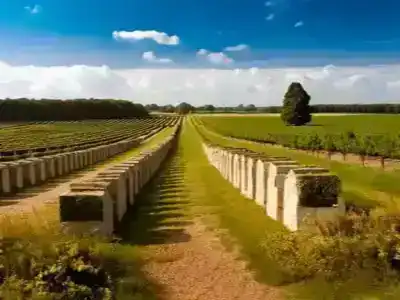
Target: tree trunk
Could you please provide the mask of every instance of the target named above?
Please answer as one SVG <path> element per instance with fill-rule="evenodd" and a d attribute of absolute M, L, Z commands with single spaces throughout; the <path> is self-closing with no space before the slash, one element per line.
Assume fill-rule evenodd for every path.
<path fill-rule="evenodd" d="M 360 155 L 361 163 L 362 161 L 362 166 L 365 166 L 365 155 Z"/>
<path fill-rule="evenodd" d="M 381 168 L 384 169 L 385 169 L 385 157 L 383 156 L 381 156 L 380 159 Z"/>

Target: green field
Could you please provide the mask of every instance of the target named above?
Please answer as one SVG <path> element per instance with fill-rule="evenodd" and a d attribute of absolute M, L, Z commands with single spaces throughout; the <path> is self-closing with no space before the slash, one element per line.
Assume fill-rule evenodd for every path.
<path fill-rule="evenodd" d="M 396 115 L 350 115 L 326 116 L 314 116 L 312 122 L 306 126 L 285 126 L 279 117 L 275 116 L 221 116 L 217 117 L 207 116 L 199 117 L 202 123 L 209 128 L 217 132 L 227 136 L 260 142 L 282 145 L 291 148 L 316 151 L 323 150 L 330 153 L 337 152 L 344 154 L 353 153 L 362 156 L 377 156 L 382 158 L 382 163 L 384 158 L 400 158 L 400 118 Z"/>
<path fill-rule="evenodd" d="M 279 127 L 283 130 L 292 131 L 299 135 L 308 130 L 316 130 L 323 133 L 323 126 L 312 126 L 302 128 L 296 127 L 287 127 L 283 125 L 278 117 L 212 117 L 209 116 L 205 117 L 194 117 L 197 123 L 204 125 L 203 130 L 209 129 L 211 131 L 205 132 L 206 136 L 216 143 L 228 146 L 241 147 L 245 147 L 258 152 L 266 153 L 267 155 L 286 156 L 305 165 L 317 165 L 326 168 L 330 170 L 339 176 L 342 182 L 342 196 L 347 203 L 354 204 L 359 207 L 369 207 L 379 205 L 390 205 L 394 202 L 397 203 L 400 198 L 400 188 L 398 183 L 400 180 L 400 171 L 386 171 L 379 168 L 373 168 L 365 167 L 360 164 L 350 164 L 345 161 L 337 161 L 331 160 L 326 157 L 319 157 L 292 149 L 282 147 L 278 147 L 265 143 L 253 143 L 252 140 L 262 140 L 261 138 L 257 139 L 256 134 L 267 136 L 269 127 L 277 133 Z M 327 124 L 333 124 L 330 128 L 337 127 L 336 131 L 339 135 L 343 127 L 346 128 L 346 124 L 353 124 L 353 128 L 357 127 L 360 132 L 363 129 L 361 121 L 363 117 L 379 120 L 387 119 L 393 121 L 397 116 L 366 116 L 359 115 L 355 116 L 323 116 L 315 118 L 315 122 L 318 120 Z M 242 139 L 234 141 L 223 137 L 234 137 Z M 375 123 L 384 123 L 380 122 L 375 121 Z M 393 127 L 389 128 L 394 131 Z"/>
<path fill-rule="evenodd" d="M 400 115 L 381 115 L 319 115 L 313 116 L 312 122 L 307 126 L 301 126 L 297 127 L 291 126 L 285 126 L 278 115 L 274 116 L 258 115 L 246 116 L 248 115 L 238 116 L 202 116 L 201 119 L 208 125 L 221 131 L 229 132 L 234 129 L 237 135 L 259 136 L 260 137 L 269 133 L 299 134 L 316 133 L 333 133 L 335 134 L 350 131 L 362 134 L 400 134 Z"/>
<path fill-rule="evenodd" d="M 101 144 L 105 144 L 114 142 L 129 138 L 136 138 L 153 130 L 160 129 L 175 125 L 179 117 L 173 116 L 171 117 L 163 117 L 141 118 L 121 120 L 95 120 L 77 121 L 24 123 L 11 125 L 5 124 L 0 127 L 0 148 L 1 160 L 17 159 L 24 155 L 29 157 L 32 153 L 37 156 L 49 151 L 71 150 L 81 148 L 86 148 Z"/>

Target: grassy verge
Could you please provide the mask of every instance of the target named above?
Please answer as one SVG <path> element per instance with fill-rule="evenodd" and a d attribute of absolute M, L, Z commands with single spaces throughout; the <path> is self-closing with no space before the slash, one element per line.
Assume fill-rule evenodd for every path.
<path fill-rule="evenodd" d="M 202 125 L 196 123 L 197 128 L 211 141 L 221 145 L 236 147 L 245 147 L 255 151 L 272 155 L 289 157 L 303 164 L 312 165 L 317 165 L 328 169 L 339 176 L 342 181 L 343 190 L 342 195 L 346 203 L 353 204 L 359 207 L 373 207 L 379 205 L 390 206 L 398 202 L 400 198 L 400 187 L 398 183 L 400 179 L 400 172 L 387 172 L 377 169 L 348 164 L 314 156 L 294 150 L 251 142 L 244 140 L 232 139 L 225 137 L 206 128 Z"/>
<path fill-rule="evenodd" d="M 57 205 L 50 205 L 32 213 L 23 213 L 10 216 L 4 215 L 0 217 L 0 295 L 2 299 L 28 299 L 23 296 L 35 299 L 59 299 L 63 296 L 68 298 L 61 299 L 93 299 L 95 298 L 84 298 L 84 295 L 91 295 L 92 291 L 74 287 L 67 287 L 67 281 L 66 276 L 72 272 L 77 272 L 85 275 L 73 275 L 88 286 L 103 285 L 105 289 L 99 289 L 99 293 L 107 294 L 107 288 L 116 290 L 117 299 L 154 299 L 156 284 L 151 283 L 141 271 L 142 260 L 137 247 L 131 245 L 111 244 L 101 240 L 90 237 L 78 238 L 61 234 Z M 155 145 L 172 133 L 173 128 L 167 128 L 145 142 L 138 147 L 92 167 L 99 168 L 125 160 Z M 104 276 L 100 275 L 103 271 L 115 281 L 109 282 Z M 95 267 L 95 272 L 86 272 L 88 266 Z M 110 299 L 106 297 L 97 299 Z"/>

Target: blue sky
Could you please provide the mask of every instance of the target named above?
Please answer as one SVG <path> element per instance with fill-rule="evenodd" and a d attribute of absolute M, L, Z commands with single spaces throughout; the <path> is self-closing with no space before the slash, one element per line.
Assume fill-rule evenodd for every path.
<path fill-rule="evenodd" d="M 39 0 L 35 1 L 9 0 L 0 0 L 0 31 L 2 38 L 0 50 L 0 60 L 17 65 L 70 65 L 75 64 L 98 65 L 104 64 L 117 68 L 146 67 L 227 67 L 291 65 L 360 64 L 395 62 L 400 53 L 400 25 L 398 21 L 399 1 L 395 0 L 366 1 L 354 0 L 273 0 L 269 1 L 255 0 L 148 0 L 144 1 L 130 0 L 97 1 L 91 0 Z M 116 31 L 153 31 L 179 37 L 179 43 L 175 45 L 162 45 L 150 39 L 132 40 L 113 38 L 112 33 Z M 223 51 L 231 63 L 225 65 L 224 60 L 210 61 L 208 54 L 222 52 L 225 47 L 247 45 L 243 51 Z M 174 62 L 157 63 L 157 58 L 165 58 Z M 195 53 L 201 49 L 208 50 L 207 54 L 200 56 Z M 143 59 L 143 52 L 152 52 L 147 59 Z"/>

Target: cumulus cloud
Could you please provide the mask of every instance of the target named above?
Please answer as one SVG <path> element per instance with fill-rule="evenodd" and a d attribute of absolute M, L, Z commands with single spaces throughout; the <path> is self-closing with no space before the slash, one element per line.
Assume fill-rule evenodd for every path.
<path fill-rule="evenodd" d="M 149 62 L 158 63 L 172 63 L 173 61 L 171 59 L 167 58 L 159 58 L 151 51 L 147 51 L 149 52 L 144 52 L 142 55 L 142 59 Z"/>
<path fill-rule="evenodd" d="M 276 16 L 272 13 L 270 13 L 266 18 L 267 21 L 270 21 L 274 19 L 275 17 Z"/>
<path fill-rule="evenodd" d="M 0 98 L 16 98 L 20 97 L 37 98 L 113 98 L 130 99 L 144 104 L 149 103 L 169 104 L 184 101 L 188 101 L 195 105 L 209 104 L 220 105 L 227 105 L 252 104 L 260 106 L 280 105 L 284 94 L 291 81 L 300 81 L 311 96 L 311 104 L 336 103 L 340 104 L 361 103 L 398 102 L 400 91 L 400 65 L 375 66 L 363 67 L 340 67 L 331 65 L 320 67 L 298 68 L 280 68 L 270 69 L 256 68 L 227 70 L 209 69 L 139 69 L 113 70 L 106 66 L 98 67 L 93 67 L 81 65 L 71 66 L 44 67 L 28 66 L 12 66 L 0 61 Z"/>
<path fill-rule="evenodd" d="M 201 58 L 203 57 L 208 61 L 213 64 L 218 65 L 228 65 L 234 62 L 234 60 L 222 52 L 209 52 L 209 51 L 205 49 L 201 49 L 197 52 L 197 56 Z"/>
<path fill-rule="evenodd" d="M 41 12 L 42 12 L 42 7 L 39 5 L 37 4 L 31 7 L 32 6 L 26 6 L 23 8 L 31 14 L 37 14 Z"/>
<path fill-rule="evenodd" d="M 150 39 L 161 45 L 169 45 L 174 46 L 180 44 L 180 38 L 176 35 L 172 35 L 170 36 L 166 33 L 153 30 L 137 30 L 133 31 L 115 31 L 111 34 L 115 40 L 122 40 L 135 41 L 147 39 Z"/>
<path fill-rule="evenodd" d="M 229 46 L 224 49 L 224 51 L 233 52 L 241 51 L 245 50 L 249 48 L 249 46 L 245 44 L 239 44 L 235 46 Z"/>
<path fill-rule="evenodd" d="M 294 26 L 295 28 L 300 27 L 304 25 L 304 22 L 303 21 L 299 21 L 295 23 Z"/>
<path fill-rule="evenodd" d="M 202 56 L 208 54 L 209 52 L 209 51 L 205 49 L 201 49 L 199 50 L 198 50 L 197 54 L 198 56 Z"/>
<path fill-rule="evenodd" d="M 222 65 L 231 64 L 233 61 L 233 59 L 229 57 L 225 54 L 222 52 L 218 52 L 214 53 L 211 53 L 207 54 L 207 57 L 208 61 L 214 64 L 218 65 Z"/>

